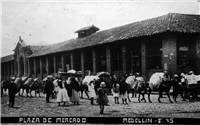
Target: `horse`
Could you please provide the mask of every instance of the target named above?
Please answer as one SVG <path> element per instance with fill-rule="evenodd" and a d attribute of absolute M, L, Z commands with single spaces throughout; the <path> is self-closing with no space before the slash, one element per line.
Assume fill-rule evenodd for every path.
<path fill-rule="evenodd" d="M 33 79 L 32 78 L 28 78 L 24 83 L 21 88 L 23 89 L 22 94 L 23 95 L 25 89 L 26 91 L 26 95 L 28 98 L 29 89 L 30 87 L 33 83 Z"/>
<path fill-rule="evenodd" d="M 143 100 L 146 102 L 145 95 L 148 91 L 149 89 L 149 85 L 148 87 L 147 81 L 146 83 L 142 77 L 138 77 L 132 76 L 130 77 L 128 77 L 132 79 L 132 82 L 127 83 L 128 85 L 128 99 L 130 103 L 131 101 L 129 97 L 129 93 L 132 93 L 132 98 L 133 96 L 133 94 L 137 93 L 139 94 L 138 99 L 138 100 L 140 103 L 142 99 Z M 142 94 L 142 98 L 140 101 L 140 97 Z M 128 79 L 125 81 L 128 82 Z"/>
<path fill-rule="evenodd" d="M 6 92 L 8 88 L 8 84 L 11 82 L 7 80 L 2 80 L 1 87 L 2 87 L 1 92 L 2 90 L 2 94 L 3 96 L 3 91 L 5 91 Z"/>
<path fill-rule="evenodd" d="M 35 98 L 37 93 L 39 94 L 39 97 L 41 97 L 40 94 L 40 92 L 43 92 L 44 87 L 43 80 L 42 82 L 39 78 L 35 78 L 32 82 L 32 83 L 29 88 L 30 96 L 33 97 L 31 93 L 34 89 L 35 91 Z"/>
<path fill-rule="evenodd" d="M 18 93 L 20 97 L 20 91 L 24 83 L 25 82 L 21 79 L 23 78 L 17 77 L 14 82 L 17 86 L 18 90 L 19 93 Z"/>
<path fill-rule="evenodd" d="M 184 93 L 185 95 L 187 88 L 186 84 L 182 79 L 181 81 L 182 77 L 181 79 L 178 75 L 175 75 L 173 81 L 174 79 L 174 84 L 172 85 L 173 89 L 172 88 L 173 92 L 172 93 L 174 101 L 177 102 L 176 99 L 179 94 L 181 95 L 179 96 L 181 96 L 183 101 L 186 101 Z"/>
<path fill-rule="evenodd" d="M 154 73 L 150 78 L 149 83 L 148 81 L 149 86 L 148 99 L 150 103 L 152 103 L 150 97 L 150 95 L 152 91 L 157 92 L 159 92 L 158 102 L 161 103 L 160 98 L 162 97 L 162 93 L 165 92 L 170 102 L 173 103 L 173 102 L 170 97 L 169 92 L 173 84 L 174 86 L 175 82 L 176 81 L 168 80 L 170 81 L 165 81 L 163 80 L 165 76 L 163 75 L 166 75 L 162 72 L 160 73 Z"/>

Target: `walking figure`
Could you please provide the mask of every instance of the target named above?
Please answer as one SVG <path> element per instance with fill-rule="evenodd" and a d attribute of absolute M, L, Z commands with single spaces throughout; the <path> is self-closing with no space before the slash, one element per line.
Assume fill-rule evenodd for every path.
<path fill-rule="evenodd" d="M 15 97 L 15 95 L 18 91 L 17 86 L 14 82 L 15 78 L 13 76 L 11 79 L 11 83 L 8 84 L 8 88 L 9 98 L 9 105 L 10 107 L 14 107 Z"/>
<path fill-rule="evenodd" d="M 107 92 L 108 94 L 108 89 L 104 87 L 106 87 L 106 86 L 105 82 L 101 82 L 100 87 L 98 90 L 98 97 L 99 101 L 98 102 L 100 109 L 100 114 L 103 115 L 104 113 L 104 107 L 107 103 L 108 104 L 107 94 L 106 96 Z"/>
<path fill-rule="evenodd" d="M 54 85 L 49 76 L 46 81 L 46 83 L 44 89 L 44 94 L 46 94 L 46 102 L 49 103 L 50 103 L 49 99 L 51 94 L 52 94 L 54 87 Z"/>

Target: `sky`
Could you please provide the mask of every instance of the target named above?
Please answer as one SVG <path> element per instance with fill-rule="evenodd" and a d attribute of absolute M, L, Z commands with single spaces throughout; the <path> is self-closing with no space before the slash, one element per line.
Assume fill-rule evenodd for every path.
<path fill-rule="evenodd" d="M 151 18 L 171 13 L 200 14 L 200 0 L 100 0 L 96 1 L 88 0 L 71 1 L 67 0 L 29 0 L 28 2 L 24 0 L 2 0 L 1 5 L 2 10 L 1 12 L 2 16 L 1 21 L 2 32 L 1 37 L 2 42 L 0 44 L 1 47 L 0 56 L 5 56 L 14 53 L 13 49 L 15 48 L 19 39 L 19 35 L 27 45 L 44 45 L 62 42 L 70 39 L 77 38 L 78 34 L 74 33 L 77 30 L 83 27 L 94 25 L 100 29 L 100 31 L 108 29 Z"/>

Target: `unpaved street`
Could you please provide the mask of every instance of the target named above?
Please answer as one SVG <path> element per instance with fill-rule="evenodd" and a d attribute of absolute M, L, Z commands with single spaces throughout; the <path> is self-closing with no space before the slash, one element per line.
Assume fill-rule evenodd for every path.
<path fill-rule="evenodd" d="M 42 97 L 32 98 L 23 96 L 23 97 L 16 96 L 15 103 L 15 107 L 13 108 L 8 107 L 8 95 L 4 95 L 1 99 L 1 117 L 20 117 L 24 116 L 31 117 L 31 116 L 36 117 L 62 117 L 73 116 L 80 117 L 78 116 L 91 117 L 163 117 L 186 118 L 200 118 L 200 101 L 190 102 L 192 101 L 182 101 L 180 97 L 177 99 L 178 103 L 172 103 L 174 104 L 169 103 L 168 99 L 164 94 L 164 98 L 161 99 L 162 103 L 158 103 L 157 99 L 158 95 L 151 95 L 152 103 L 147 102 L 147 103 L 143 102 L 139 103 L 136 98 L 131 98 L 132 102 L 131 102 L 127 105 L 118 104 L 114 104 L 113 96 L 109 96 L 109 102 L 110 106 L 106 106 L 105 109 L 105 115 L 100 115 L 99 113 L 99 109 L 98 105 L 90 105 L 90 100 L 86 99 L 86 97 L 80 101 L 80 105 L 74 105 L 72 104 L 68 106 L 62 107 L 64 106 L 58 106 L 56 102 L 56 99 L 51 99 L 51 103 L 46 103 L 45 99 L 45 95 L 42 95 Z M 121 104 L 121 99 L 120 102 Z"/>

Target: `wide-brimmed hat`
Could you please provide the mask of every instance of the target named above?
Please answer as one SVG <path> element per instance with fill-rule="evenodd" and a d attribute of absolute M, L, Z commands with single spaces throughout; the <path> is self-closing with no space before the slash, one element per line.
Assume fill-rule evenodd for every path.
<path fill-rule="evenodd" d="M 15 77 L 12 77 L 11 80 L 15 80 Z"/>
<path fill-rule="evenodd" d="M 189 72 L 190 75 L 195 73 L 192 71 Z"/>
<path fill-rule="evenodd" d="M 177 73 L 176 75 L 175 73 L 174 77 L 178 77 Z"/>
<path fill-rule="evenodd" d="M 105 87 L 106 86 L 105 82 L 101 82 L 100 87 Z"/>

